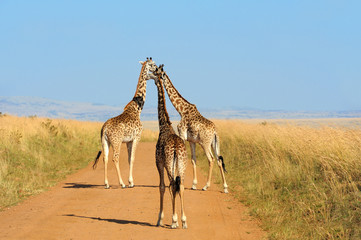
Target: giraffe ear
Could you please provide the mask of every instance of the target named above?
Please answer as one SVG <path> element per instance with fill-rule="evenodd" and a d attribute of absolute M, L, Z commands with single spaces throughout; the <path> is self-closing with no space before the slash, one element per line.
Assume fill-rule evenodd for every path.
<path fill-rule="evenodd" d="M 139 61 L 139 63 L 143 65 L 144 63 L 144 61 Z"/>

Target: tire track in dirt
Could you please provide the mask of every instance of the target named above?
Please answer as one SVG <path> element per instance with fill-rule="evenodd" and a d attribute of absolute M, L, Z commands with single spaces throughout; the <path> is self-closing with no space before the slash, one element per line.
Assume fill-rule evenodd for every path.
<path fill-rule="evenodd" d="M 109 162 L 109 181 L 111 189 L 104 189 L 103 182 L 103 162 L 98 163 L 98 169 L 92 170 L 91 165 L 68 177 L 56 186 L 45 192 L 29 199 L 20 204 L 0 213 L 0 239 L 150 239 L 264 239 L 267 234 L 259 228 L 257 221 L 248 216 L 246 207 L 228 195 L 221 192 L 221 186 L 213 185 L 206 192 L 199 190 L 190 190 L 192 179 L 192 168 L 189 160 L 186 176 L 185 207 L 188 224 L 188 229 L 170 229 L 171 221 L 171 208 L 170 193 L 165 194 L 165 209 L 164 227 L 155 227 L 159 209 L 159 192 L 158 188 L 159 180 L 158 174 L 155 164 L 155 143 L 140 143 L 137 148 L 134 171 L 135 188 L 122 189 L 117 185 L 116 173 L 112 162 Z M 120 163 L 123 180 L 127 180 L 129 167 L 124 144 L 121 151 Z M 199 188 L 206 182 L 205 178 L 199 173 Z M 179 197 L 177 203 L 178 218 L 180 216 Z"/>

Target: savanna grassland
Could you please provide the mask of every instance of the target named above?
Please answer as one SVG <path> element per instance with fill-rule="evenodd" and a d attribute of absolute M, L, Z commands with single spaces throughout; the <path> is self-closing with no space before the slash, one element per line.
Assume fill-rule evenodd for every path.
<path fill-rule="evenodd" d="M 83 122 L 68 120 L 60 120 L 32 117 L 18 117 L 3 115 L 0 116 L 0 210 L 17 203 L 27 197 L 41 192 L 57 183 L 67 175 L 87 165 L 89 161 L 93 160 L 97 150 L 99 150 L 100 132 L 101 124 L 92 122 Z"/>
<path fill-rule="evenodd" d="M 361 239 L 361 139 L 360 118 L 351 120 L 338 120 L 331 123 L 324 120 L 322 124 L 314 120 L 308 125 L 301 121 L 293 121 L 289 122 L 281 121 L 275 123 L 263 121 L 215 121 L 221 138 L 221 151 L 226 162 L 227 180 L 231 190 L 239 199 L 250 207 L 251 214 L 261 219 L 263 226 L 269 233 L 270 239 Z M 203 170 L 208 168 L 206 158 L 199 148 L 196 153 Z M 214 173 L 220 182 L 219 170 L 215 168 Z"/>
<path fill-rule="evenodd" d="M 250 207 L 250 214 L 261 219 L 263 228 L 267 230 L 271 239 L 361 239 L 361 136 L 360 119 L 332 121 L 332 124 L 324 120 L 300 121 L 215 120 L 221 140 L 221 152 L 225 160 L 227 171 L 227 181 L 232 195 Z M 33 117 L 17 117 L 0 115 L 0 209 L 16 204 L 28 196 L 42 192 L 69 174 L 91 163 L 100 147 L 100 129 L 103 123 L 48 119 Z M 145 128 L 143 132 L 142 141 L 156 142 L 158 135 L 157 131 L 144 123 Z M 197 150 L 198 164 L 205 172 L 208 168 L 208 163 L 202 150 L 198 145 Z M 218 168 L 214 166 L 214 178 L 216 182 L 221 182 Z M 151 126 L 155 127 L 154 121 Z"/>

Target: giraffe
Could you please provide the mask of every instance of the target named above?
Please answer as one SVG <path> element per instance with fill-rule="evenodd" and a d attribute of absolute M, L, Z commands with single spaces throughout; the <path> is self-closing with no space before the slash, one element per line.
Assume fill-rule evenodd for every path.
<path fill-rule="evenodd" d="M 163 87 L 164 72 L 162 68 L 156 68 L 155 75 L 151 74 L 158 91 L 158 110 L 159 132 L 159 136 L 156 147 L 156 164 L 160 179 L 159 189 L 160 193 L 160 209 L 157 224 L 157 226 L 162 226 L 164 217 L 163 206 L 165 188 L 164 177 L 164 169 L 166 169 L 170 184 L 170 190 L 172 201 L 173 215 L 171 228 L 178 228 L 178 218 L 175 206 L 175 199 L 178 192 L 181 202 L 181 215 L 182 227 L 183 229 L 187 228 L 186 216 L 184 210 L 184 178 L 187 161 L 186 148 L 184 142 L 175 132 L 169 119 L 169 116 L 166 109 L 165 94 Z"/>
<path fill-rule="evenodd" d="M 136 148 L 139 141 L 140 140 L 143 127 L 140 120 L 140 115 L 145 101 L 146 91 L 146 81 L 149 77 L 149 71 L 154 71 L 157 66 L 156 65 L 152 58 L 147 58 L 146 62 L 140 61 L 142 66 L 135 94 L 133 98 L 125 107 L 123 113 L 113 118 L 107 120 L 102 127 L 101 132 L 101 137 L 102 149 L 104 153 L 104 157 L 103 159 L 105 166 L 104 170 L 105 188 L 108 189 L 109 185 L 107 175 L 107 169 L 109 150 L 111 145 L 113 149 L 113 161 L 115 165 L 118 177 L 119 183 L 125 189 L 125 185 L 120 174 L 119 163 L 119 156 L 121 144 L 125 142 L 127 146 L 129 167 L 129 187 L 134 187 L 133 174 L 133 167 Z M 95 169 L 102 151 L 99 151 L 92 168 Z"/>
<path fill-rule="evenodd" d="M 164 71 L 164 79 L 163 83 L 171 102 L 181 116 L 181 120 L 177 126 L 179 135 L 184 141 L 187 140 L 190 145 L 193 170 L 193 182 L 192 189 L 197 189 L 196 159 L 196 143 L 199 143 L 203 149 L 209 162 L 209 168 L 207 182 L 202 190 L 206 190 L 210 188 L 214 157 L 212 153 L 212 148 L 217 161 L 221 175 L 222 176 L 224 192 L 228 194 L 228 186 L 226 182 L 225 175 L 226 170 L 223 158 L 220 154 L 220 141 L 216 129 L 215 124 L 201 115 L 197 109 L 196 105 L 192 104 L 185 99 L 181 95 L 173 85 L 168 75 Z"/>

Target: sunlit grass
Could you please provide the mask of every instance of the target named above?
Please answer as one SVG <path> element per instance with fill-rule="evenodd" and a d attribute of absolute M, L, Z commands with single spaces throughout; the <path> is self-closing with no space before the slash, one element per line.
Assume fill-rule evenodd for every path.
<path fill-rule="evenodd" d="M 226 163 L 228 173 L 226 177 L 231 190 L 240 200 L 250 206 L 252 214 L 262 220 L 264 228 L 269 231 L 271 239 L 361 239 L 361 233 L 361 129 L 352 127 L 312 127 L 287 124 L 270 124 L 266 122 L 252 123 L 245 123 L 241 121 L 215 121 L 221 138 L 221 151 Z M 204 169 L 208 168 L 205 156 L 201 149 L 197 149 L 197 155 Z M 219 170 L 215 168 L 214 173 L 219 181 Z"/>
<path fill-rule="evenodd" d="M 148 129 L 143 129 L 142 133 L 141 142 L 156 142 L 158 138 L 159 133 L 157 132 L 159 131 L 156 131 Z"/>
<path fill-rule="evenodd" d="M 15 204 L 29 196 L 43 191 L 56 183 L 69 174 L 80 168 L 85 167 L 89 162 L 93 160 L 100 145 L 100 133 L 101 123 L 72 121 L 70 120 L 52 120 L 43 118 L 31 117 L 28 118 L 24 117 L 4 116 L 3 114 L 0 118 L 0 210 L 4 208 Z"/>

